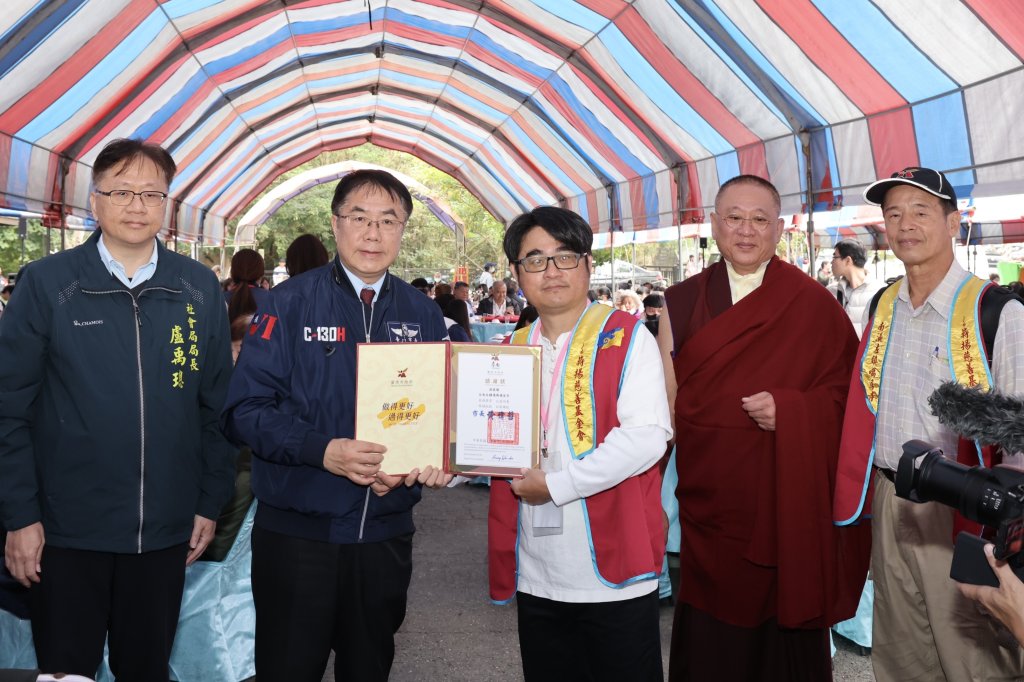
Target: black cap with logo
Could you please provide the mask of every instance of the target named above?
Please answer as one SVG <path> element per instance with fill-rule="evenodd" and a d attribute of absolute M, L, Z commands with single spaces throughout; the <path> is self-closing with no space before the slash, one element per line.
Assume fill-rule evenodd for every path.
<path fill-rule="evenodd" d="M 929 168 L 913 167 L 908 167 L 891 175 L 890 178 L 877 181 L 868 186 L 863 195 L 866 201 L 872 204 L 881 205 L 888 190 L 897 185 L 905 184 L 916 187 L 941 199 L 949 200 L 956 204 L 957 198 L 955 192 L 943 173 Z"/>

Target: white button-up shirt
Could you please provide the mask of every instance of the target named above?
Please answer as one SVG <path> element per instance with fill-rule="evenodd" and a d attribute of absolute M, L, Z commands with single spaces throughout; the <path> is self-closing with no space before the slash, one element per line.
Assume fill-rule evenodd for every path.
<path fill-rule="evenodd" d="M 553 503 L 537 506 L 520 504 L 518 590 L 541 598 L 574 603 L 619 601 L 645 595 L 657 587 L 657 579 L 643 581 L 621 588 L 609 588 L 598 579 L 591 553 L 587 527 L 583 514 L 582 499 L 613 487 L 629 477 L 646 471 L 662 457 L 671 429 L 662 364 L 657 342 L 642 324 L 635 332 L 617 402 L 618 427 L 612 429 L 594 451 L 581 460 L 573 460 L 560 409 L 551 410 L 548 457 L 552 462 L 542 464 Z M 561 380 L 553 374 L 558 353 L 571 337 L 568 331 L 552 343 L 542 335 L 542 409 L 548 409 L 546 402 L 553 381 Z M 535 525 L 551 527 L 552 511 L 561 510 L 561 533 L 545 534 L 535 532 Z M 555 399 L 562 399 L 556 387 Z"/>

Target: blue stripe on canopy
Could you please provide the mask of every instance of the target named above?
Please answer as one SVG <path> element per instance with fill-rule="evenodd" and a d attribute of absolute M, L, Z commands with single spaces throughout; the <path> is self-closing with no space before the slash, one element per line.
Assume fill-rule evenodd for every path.
<path fill-rule="evenodd" d="M 602 140 L 620 160 L 626 164 L 639 175 L 652 171 L 645 164 L 628 149 L 616 135 L 609 131 L 585 104 L 580 101 L 572 90 L 560 77 L 555 77 L 549 84 L 565 102 L 569 104 L 590 130 L 599 134 Z"/>
<path fill-rule="evenodd" d="M 712 125 L 698 114 L 681 96 L 672 89 L 656 69 L 640 54 L 629 40 L 615 26 L 611 26 L 600 35 L 602 41 L 617 58 L 626 73 L 662 111 L 682 127 L 713 155 L 729 151 L 733 148 L 724 137 L 716 131 Z"/>
<path fill-rule="evenodd" d="M 855 49 L 910 103 L 953 90 L 957 85 L 929 59 L 869 0 L 812 0 L 825 17 L 839 30 Z"/>
<path fill-rule="evenodd" d="M 171 19 L 176 19 L 201 10 L 220 4 L 221 0 L 165 0 L 161 6 Z"/>
<path fill-rule="evenodd" d="M 17 134 L 26 139 L 33 140 L 41 138 L 72 117 L 92 99 L 96 93 L 124 72 L 126 63 L 128 65 L 153 43 L 160 32 L 167 24 L 165 16 L 162 12 L 156 11 L 143 20 L 138 27 L 121 42 L 111 47 L 111 51 L 86 77 L 71 85 L 68 90 L 40 115 L 21 129 Z"/>
<path fill-rule="evenodd" d="M 188 100 L 201 89 L 208 79 L 205 73 L 201 70 L 196 73 L 183 84 L 165 104 L 160 107 L 134 131 L 131 136 L 147 139 L 155 133 L 170 117 L 179 112 Z"/>
<path fill-rule="evenodd" d="M 741 174 L 737 152 L 729 152 L 715 157 L 719 185 L 730 179 Z"/>
<path fill-rule="evenodd" d="M 41 0 L 0 36 L 0 46 L 10 46 L 9 50 L 0 60 L 0 79 L 31 53 L 55 31 L 77 12 L 87 0 L 75 0 L 58 4 L 55 9 L 28 33 L 12 44 L 10 40 L 26 25 L 41 12 L 45 6 L 55 4 L 46 0 Z"/>
<path fill-rule="evenodd" d="M 544 157 L 545 153 L 515 121 L 510 119 L 505 125 L 510 131 L 514 133 L 518 142 L 523 145 L 526 152 L 533 158 L 539 159 Z M 565 174 L 557 164 L 551 164 L 547 169 L 562 185 L 573 194 L 583 193 L 584 188 L 580 187 L 570 178 Z"/>
<path fill-rule="evenodd" d="M 610 22 L 607 18 L 572 0 L 532 0 L 534 4 L 553 15 L 593 32 L 597 33 Z"/>
<path fill-rule="evenodd" d="M 918 142 L 921 166 L 942 169 L 964 168 L 971 165 L 971 154 L 967 123 L 962 96 L 959 91 L 951 94 L 915 105 L 912 109 L 915 132 L 918 138 Z M 950 173 L 947 177 L 952 185 L 973 185 L 974 180 L 973 171 L 964 171 L 956 173 Z"/>
<path fill-rule="evenodd" d="M 731 53 L 724 50 L 708 32 L 703 25 L 687 13 L 677 3 L 670 3 L 670 6 L 679 16 L 703 41 L 708 48 L 712 50 L 749 89 L 768 108 L 782 121 L 786 120 L 785 114 L 779 110 L 771 100 L 763 96 L 758 87 L 747 74 L 736 62 Z"/>
<path fill-rule="evenodd" d="M 204 69 L 213 76 L 222 73 L 259 56 L 283 42 L 290 42 L 292 36 L 287 24 L 251 44 L 245 45 L 225 56 L 215 59 L 204 65 Z"/>
<path fill-rule="evenodd" d="M 826 121 L 807 101 L 747 37 L 717 6 L 712 0 L 698 0 L 720 24 L 721 28 L 733 39 L 746 57 L 753 61 L 762 74 L 768 77 L 771 81 L 786 97 L 793 108 L 802 113 L 807 121 L 813 121 L 818 125 L 824 125 Z M 747 71 L 739 57 L 723 47 L 724 52 L 730 55 L 730 61 L 734 70 L 745 72 Z M 752 83 L 753 90 L 766 104 L 769 100 L 758 85 L 748 78 L 747 83 Z"/>

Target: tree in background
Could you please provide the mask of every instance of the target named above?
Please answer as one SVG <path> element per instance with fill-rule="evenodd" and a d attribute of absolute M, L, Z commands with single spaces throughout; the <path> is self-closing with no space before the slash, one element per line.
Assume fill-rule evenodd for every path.
<path fill-rule="evenodd" d="M 47 230 L 39 219 L 29 219 L 26 225 L 25 238 L 22 239 L 17 225 L 0 224 L 0 266 L 5 276 L 9 277 L 18 272 L 21 266 L 60 250 L 60 229 Z M 65 234 L 66 248 L 71 248 L 85 241 L 92 232 L 68 229 Z"/>
<path fill-rule="evenodd" d="M 503 227 L 460 182 L 411 155 L 367 144 L 345 150 L 325 153 L 312 160 L 281 175 L 265 190 L 264 194 L 288 179 L 308 170 L 348 160 L 374 164 L 400 172 L 412 177 L 446 200 L 457 215 L 466 223 L 466 254 L 471 278 L 475 276 L 487 261 L 501 262 Z M 314 234 L 322 240 L 329 252 L 333 254 L 336 249 L 330 226 L 330 204 L 336 182 L 329 182 L 307 191 L 286 202 L 256 233 L 257 249 L 262 251 L 269 269 L 283 258 L 288 246 L 295 238 L 304 233 Z M 402 248 L 392 270 L 406 280 L 419 276 L 431 277 L 439 271 L 446 280 L 450 278 L 450 270 L 456 266 L 457 247 L 456 236 L 420 204 L 414 210 L 406 229 Z M 238 218 L 230 222 L 229 233 L 233 233 Z"/>

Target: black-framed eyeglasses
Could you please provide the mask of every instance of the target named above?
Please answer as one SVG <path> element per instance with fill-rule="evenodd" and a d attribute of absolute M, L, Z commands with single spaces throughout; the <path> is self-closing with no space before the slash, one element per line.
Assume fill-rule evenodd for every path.
<path fill-rule="evenodd" d="M 361 232 L 365 231 L 375 225 L 382 233 L 391 234 L 396 233 L 405 227 L 405 222 L 401 221 L 396 218 L 383 218 L 376 220 L 371 220 L 367 216 L 357 214 L 345 215 L 335 214 L 339 219 L 343 220 L 352 227 Z"/>
<path fill-rule="evenodd" d="M 554 262 L 556 268 L 560 270 L 567 270 L 577 268 L 581 259 L 588 254 L 570 253 L 559 253 L 552 256 L 535 255 L 526 257 L 512 262 L 512 264 L 519 266 L 525 271 L 531 273 L 546 272 L 549 262 Z"/>
<path fill-rule="evenodd" d="M 94 189 L 94 193 L 107 197 L 113 205 L 120 206 L 126 206 L 131 204 L 136 196 L 140 197 L 144 206 L 155 207 L 162 206 L 168 196 L 166 193 L 158 191 L 150 191 L 136 192 L 128 190 L 121 190 L 105 191 Z"/>

